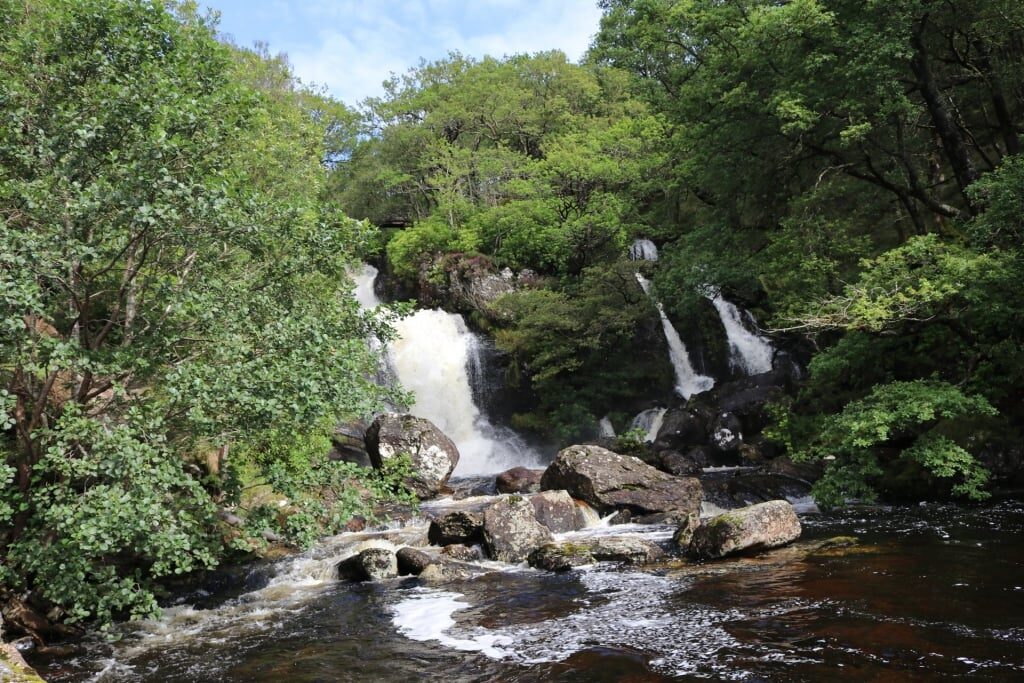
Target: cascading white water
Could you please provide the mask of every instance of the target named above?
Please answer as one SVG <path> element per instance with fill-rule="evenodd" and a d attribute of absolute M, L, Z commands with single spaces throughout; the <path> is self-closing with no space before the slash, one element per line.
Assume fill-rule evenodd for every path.
<path fill-rule="evenodd" d="M 459 450 L 460 458 L 454 474 L 461 476 L 492 474 L 516 466 L 541 466 L 541 458 L 513 431 L 493 426 L 481 412 L 474 401 L 470 379 L 470 367 L 479 364 L 480 341 L 467 327 L 461 316 L 440 310 L 421 310 L 395 323 L 397 338 L 389 346 L 387 358 L 400 384 L 414 395 L 415 401 L 408 409 L 411 414 L 428 419 L 454 441 Z M 364 307 L 371 308 L 380 304 L 374 292 L 374 282 L 378 270 L 368 265 L 354 277 L 356 297 Z"/>
<path fill-rule="evenodd" d="M 759 374 L 771 371 L 773 364 L 774 349 L 768 340 L 748 328 L 754 325 L 751 315 L 742 311 L 736 306 L 722 297 L 721 293 L 716 291 L 707 295 L 717 310 L 726 332 L 730 351 L 730 363 L 747 375 Z"/>
<path fill-rule="evenodd" d="M 657 261 L 659 256 L 657 246 L 649 239 L 640 238 L 635 240 L 632 244 L 629 251 L 629 256 L 631 260 L 636 260 Z"/>
<path fill-rule="evenodd" d="M 657 439 L 657 436 L 662 426 L 667 409 L 663 408 L 652 408 L 644 411 L 635 416 L 631 423 L 631 429 L 642 429 L 645 434 L 645 442 L 652 443 Z"/>
<path fill-rule="evenodd" d="M 605 416 L 599 421 L 598 426 L 599 436 L 603 438 L 612 438 L 616 437 L 616 431 L 609 417 Z"/>
<path fill-rule="evenodd" d="M 678 333 L 665 313 L 661 303 L 654 300 L 661 319 L 663 330 L 669 349 L 670 360 L 673 366 L 676 380 L 676 392 L 682 397 L 687 399 L 694 395 L 710 390 L 716 382 L 713 378 L 699 374 L 694 369 L 691 363 L 686 349 Z M 638 271 L 636 278 L 644 292 L 649 296 L 650 282 Z"/>

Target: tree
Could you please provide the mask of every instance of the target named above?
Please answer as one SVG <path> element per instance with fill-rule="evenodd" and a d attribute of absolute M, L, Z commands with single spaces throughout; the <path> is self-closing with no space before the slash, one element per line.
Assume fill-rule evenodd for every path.
<path fill-rule="evenodd" d="M 34 591 L 65 609 L 70 620 L 148 615 L 155 609 L 154 580 L 216 564 L 223 544 L 214 513 L 224 483 L 216 478 L 232 447 L 254 442 L 271 433 L 308 434 L 342 415 L 365 415 L 381 405 L 382 392 L 368 380 L 377 363 L 364 341 L 368 334 L 388 335 L 384 323 L 361 315 L 348 290 L 347 267 L 369 230 L 319 201 L 327 129 L 307 108 L 308 95 L 297 90 L 284 65 L 216 42 L 212 25 L 187 6 L 136 1 L 88 0 L 72 3 L 27 0 L 15 3 L 0 34 L 0 419 L 3 471 L 10 483 L 0 498 L 0 584 Z"/>

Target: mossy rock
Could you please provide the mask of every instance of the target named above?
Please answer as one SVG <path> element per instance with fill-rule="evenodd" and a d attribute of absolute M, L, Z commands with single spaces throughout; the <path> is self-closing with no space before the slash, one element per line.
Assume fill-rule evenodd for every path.
<path fill-rule="evenodd" d="M 0 643 L 0 681 L 7 683 L 46 683 L 43 679 L 28 665 L 14 646 L 4 643 Z"/>

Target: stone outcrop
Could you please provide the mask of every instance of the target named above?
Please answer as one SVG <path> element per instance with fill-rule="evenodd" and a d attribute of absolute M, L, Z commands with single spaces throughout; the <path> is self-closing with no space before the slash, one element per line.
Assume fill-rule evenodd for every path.
<path fill-rule="evenodd" d="M 635 517 L 663 513 L 698 513 L 702 498 L 700 481 L 694 478 L 675 477 L 648 465 L 636 458 L 619 454 L 600 447 L 583 445 L 570 447 L 561 451 L 542 476 L 542 489 L 565 489 L 573 497 L 584 501 L 603 515 L 619 510 L 628 510 Z"/>
<path fill-rule="evenodd" d="M 666 556 L 664 551 L 655 544 L 639 538 L 626 536 L 584 539 L 545 544 L 529 554 L 528 561 L 531 566 L 552 571 L 565 571 L 575 567 L 600 562 L 615 562 L 634 565 L 641 565 L 656 561 Z"/>
<path fill-rule="evenodd" d="M 397 570 L 399 576 L 418 575 L 432 562 L 432 558 L 425 552 L 409 547 L 403 547 L 396 552 Z"/>
<path fill-rule="evenodd" d="M 353 581 L 373 581 L 382 580 L 398 576 L 398 567 L 396 554 L 390 550 L 382 548 L 369 548 L 340 562 L 337 567 L 338 578 Z"/>
<path fill-rule="evenodd" d="M 529 500 L 533 506 L 536 519 L 553 533 L 562 533 L 581 529 L 585 524 L 582 511 L 570 495 L 564 490 L 546 491 L 530 496 Z"/>
<path fill-rule="evenodd" d="M 483 541 L 483 514 L 479 512 L 461 511 L 451 512 L 431 521 L 428 531 L 428 539 L 431 544 L 438 545 L 461 544 L 472 545 Z"/>
<path fill-rule="evenodd" d="M 554 539 L 551 532 L 537 520 L 533 505 L 525 498 L 516 495 L 498 500 L 484 511 L 483 537 L 485 546 L 492 559 L 510 563 L 518 563 L 524 561 L 533 549 Z"/>
<path fill-rule="evenodd" d="M 689 554 L 700 559 L 715 559 L 743 552 L 749 552 L 779 547 L 796 540 L 801 535 L 801 526 L 793 506 L 785 500 L 775 500 L 730 511 L 704 521 L 694 532 L 689 547 Z"/>
<path fill-rule="evenodd" d="M 376 418 L 366 432 L 366 446 L 372 466 L 379 469 L 385 461 L 407 455 L 411 462 L 411 472 L 404 482 L 420 499 L 435 497 L 443 488 L 459 460 L 459 453 L 454 443 L 429 420 L 406 414 L 388 413 Z"/>
<path fill-rule="evenodd" d="M 543 470 L 520 467 L 514 467 L 499 474 L 496 479 L 495 486 L 498 493 L 534 493 L 539 491 Z"/>

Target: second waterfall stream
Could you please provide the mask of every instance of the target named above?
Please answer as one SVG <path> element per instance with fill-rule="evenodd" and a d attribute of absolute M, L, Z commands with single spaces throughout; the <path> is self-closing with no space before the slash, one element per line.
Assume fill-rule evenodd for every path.
<path fill-rule="evenodd" d="M 461 316 L 438 309 L 420 310 L 394 324 L 398 336 L 389 346 L 386 357 L 393 375 L 404 388 L 415 396 L 415 402 L 407 408 L 414 415 L 428 419 L 444 432 L 459 447 L 460 459 L 454 474 L 460 476 L 493 474 L 515 466 L 543 466 L 542 458 L 517 434 L 509 428 L 493 424 L 480 410 L 474 398 L 470 369 L 480 363 L 480 340 L 467 326 Z M 373 287 L 379 271 L 365 264 L 360 272 L 353 274 L 356 298 L 364 308 L 371 309 L 381 304 Z"/>

